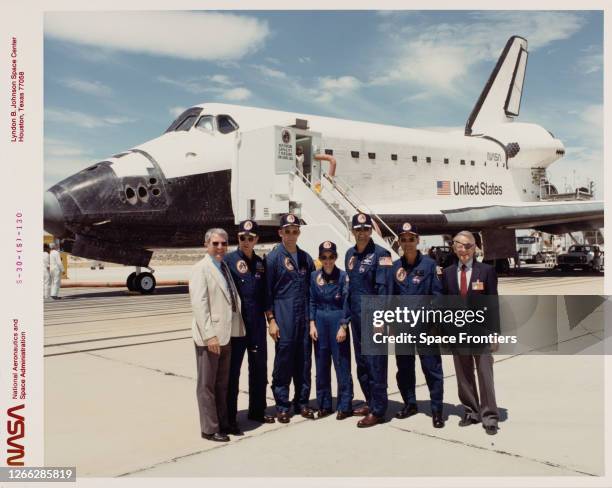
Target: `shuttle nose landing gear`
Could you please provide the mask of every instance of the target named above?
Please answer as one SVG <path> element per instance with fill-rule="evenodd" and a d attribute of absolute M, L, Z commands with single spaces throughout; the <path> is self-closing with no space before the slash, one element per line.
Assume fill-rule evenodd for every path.
<path fill-rule="evenodd" d="M 132 273 L 127 277 L 126 284 L 128 290 L 140 292 L 142 294 L 152 294 L 156 286 L 156 280 L 153 274 L 154 270 L 151 268 L 147 267 L 151 272 L 141 272 L 141 267 L 136 267 L 136 271 Z"/>

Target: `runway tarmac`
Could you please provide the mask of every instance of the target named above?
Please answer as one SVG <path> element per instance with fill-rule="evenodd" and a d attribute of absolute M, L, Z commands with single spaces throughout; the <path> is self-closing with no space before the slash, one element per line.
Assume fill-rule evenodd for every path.
<path fill-rule="evenodd" d="M 497 397 L 501 415 L 499 435 L 487 436 L 481 426 L 457 427 L 461 414 L 451 357 L 444 357 L 446 428 L 434 429 L 431 424 L 427 387 L 417 366 L 417 394 L 421 414 L 401 421 L 392 416 L 402 405 L 395 381 L 395 360 L 389 358 L 389 422 L 370 429 L 356 429 L 356 417 L 337 422 L 335 416 L 313 421 L 294 416 L 290 424 L 259 425 L 246 420 L 247 394 L 247 364 L 242 365 L 239 421 L 246 434 L 222 445 L 201 439 L 195 395 L 195 360 L 190 330 L 191 314 L 186 287 L 160 287 L 153 296 L 144 296 L 121 289 L 73 288 L 62 290 L 63 300 L 45 302 L 45 438 L 46 466 L 77 465 L 78 476 L 175 477 L 223 476 L 249 477 L 316 476 L 596 476 L 604 474 L 604 362 L 602 356 L 496 356 L 495 375 Z M 500 294 L 603 294 L 603 276 L 558 274 L 549 276 L 528 276 L 500 278 Z M 355 407 L 364 400 L 355 380 Z M 269 343 L 269 376 L 272 368 L 273 343 Z M 313 386 L 311 405 L 316 405 Z"/>

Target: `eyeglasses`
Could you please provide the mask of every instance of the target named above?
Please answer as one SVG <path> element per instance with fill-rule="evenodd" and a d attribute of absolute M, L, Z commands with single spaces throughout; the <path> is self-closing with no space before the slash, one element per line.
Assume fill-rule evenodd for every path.
<path fill-rule="evenodd" d="M 332 255 L 323 255 L 318 258 L 322 261 L 332 260 L 336 259 L 336 256 Z"/>
<path fill-rule="evenodd" d="M 400 240 L 401 243 L 412 242 L 416 242 L 417 240 L 417 238 L 415 237 L 411 237 L 407 238 L 405 237 L 401 237 Z"/>
<path fill-rule="evenodd" d="M 211 242 L 211 245 L 215 247 L 227 247 L 228 243 L 225 241 L 221 242 Z"/>
<path fill-rule="evenodd" d="M 301 232 L 298 230 L 284 229 L 283 232 L 286 235 L 297 235 Z"/>
<path fill-rule="evenodd" d="M 466 250 L 469 250 L 476 246 L 472 243 L 465 243 L 465 244 L 455 240 L 453 242 L 456 248 L 462 248 Z"/>
<path fill-rule="evenodd" d="M 249 242 L 253 242 L 255 239 L 255 237 L 250 236 L 240 235 L 239 238 L 240 241 L 243 242 L 246 240 Z"/>

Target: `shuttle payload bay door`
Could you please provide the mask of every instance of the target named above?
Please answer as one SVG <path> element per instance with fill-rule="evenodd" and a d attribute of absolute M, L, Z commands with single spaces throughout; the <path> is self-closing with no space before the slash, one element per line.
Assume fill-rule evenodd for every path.
<path fill-rule="evenodd" d="M 237 133 L 232 169 L 232 202 L 236 223 L 247 218 L 256 220 L 262 225 L 276 225 L 281 214 L 289 212 L 292 194 L 293 175 L 296 169 L 296 144 L 298 139 L 305 150 L 305 166 L 312 169 L 311 158 L 313 148 L 320 146 L 321 134 L 307 130 L 281 126 L 269 126 L 251 131 Z"/>

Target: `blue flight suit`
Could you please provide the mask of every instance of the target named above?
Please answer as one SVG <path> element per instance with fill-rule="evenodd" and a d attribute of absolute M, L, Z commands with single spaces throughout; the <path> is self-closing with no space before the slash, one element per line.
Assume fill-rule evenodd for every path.
<path fill-rule="evenodd" d="M 310 284 L 310 319 L 315 321 L 318 338 L 315 342 L 316 382 L 317 401 L 320 409 L 332 410 L 331 369 L 331 358 L 333 361 L 338 385 L 337 410 L 347 413 L 352 411 L 353 388 L 351 369 L 350 335 L 347 330 L 347 338 L 341 343 L 337 342 L 336 336 L 340 328 L 345 311 L 345 302 L 348 296 L 348 286 L 347 273 L 335 267 L 330 276 L 322 269 L 311 273 Z"/>
<path fill-rule="evenodd" d="M 378 417 L 384 417 L 388 405 L 387 386 L 387 376 L 388 364 L 387 355 L 369 355 L 365 356 L 361 354 L 361 296 L 366 295 L 387 295 L 388 282 L 388 274 L 392 264 L 391 255 L 387 250 L 370 240 L 363 252 L 359 253 L 355 247 L 348 249 L 345 258 L 345 269 L 349 277 L 349 295 L 347 301 L 347 306 L 350 311 L 350 317 L 358 379 L 371 413 Z"/>
<path fill-rule="evenodd" d="M 442 285 L 437 276 L 435 261 L 417 251 L 417 256 L 413 265 L 409 264 L 404 257 L 395 261 L 392 266 L 390 293 L 394 295 L 442 295 Z M 431 346 L 419 356 L 422 370 L 429 388 L 432 412 L 442 412 L 443 406 L 443 374 L 441 357 L 437 346 Z M 415 358 L 414 354 L 396 355 L 396 362 L 398 370 L 396 376 L 398 387 L 405 404 L 416 404 L 416 393 Z"/>
<path fill-rule="evenodd" d="M 240 371 L 245 352 L 248 352 L 249 378 L 249 416 L 260 417 L 264 415 L 266 407 L 267 363 L 267 324 L 265 318 L 265 312 L 267 304 L 267 288 L 264 263 L 263 259 L 254 253 L 251 260 L 239 249 L 226 255 L 224 259 L 227 264 L 241 299 L 241 311 L 245 324 L 247 334 L 243 337 L 231 337 L 231 343 L 232 351 L 231 355 L 227 402 L 228 419 L 231 425 L 236 424 L 237 405 Z"/>
<path fill-rule="evenodd" d="M 296 412 L 309 404 L 311 381 L 312 344 L 309 334 L 309 282 L 311 273 L 315 269 L 312 257 L 298 247 L 298 260 L 297 264 L 281 242 L 266 257 L 267 292 L 269 304 L 267 308 L 272 311 L 280 331 L 280 338 L 275 345 L 275 356 L 272 377 L 272 389 L 278 412 L 288 412 L 291 405 L 289 398 L 289 387 L 292 377 L 295 391 L 293 402 Z"/>

